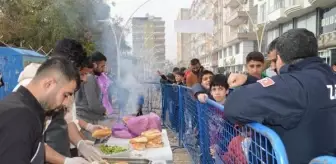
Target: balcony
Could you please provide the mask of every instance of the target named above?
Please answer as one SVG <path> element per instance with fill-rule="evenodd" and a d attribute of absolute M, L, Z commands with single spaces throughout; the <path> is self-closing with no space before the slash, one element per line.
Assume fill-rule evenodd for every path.
<path fill-rule="evenodd" d="M 280 0 L 282 1 L 277 1 L 274 5 L 270 6 L 269 12 L 268 15 L 269 21 L 277 21 L 286 17 L 285 12 L 284 14 L 285 8 L 284 1 Z"/>
<path fill-rule="evenodd" d="M 309 3 L 314 7 L 319 7 L 323 8 L 332 6 L 335 2 L 334 0 L 308 0 Z"/>
<path fill-rule="evenodd" d="M 287 2 L 286 7 L 284 11 L 284 13 L 288 16 L 302 9 L 303 8 L 301 4 L 300 5 L 300 0 L 287 0 L 289 1 L 285 1 Z"/>
<path fill-rule="evenodd" d="M 232 34 L 234 34 L 230 36 L 227 40 L 228 44 L 233 45 L 231 44 L 235 44 L 243 40 L 256 40 L 256 36 L 255 32 L 247 32 L 239 31 L 236 33 L 233 32 Z"/>
<path fill-rule="evenodd" d="M 309 0 L 307 1 L 311 4 L 314 4 L 317 0 Z"/>
<path fill-rule="evenodd" d="M 240 2 L 242 4 L 246 4 L 247 0 L 224 0 L 224 4 L 223 2 L 224 7 L 238 8 L 236 7 L 240 6 Z"/>
<path fill-rule="evenodd" d="M 242 24 L 246 24 L 248 20 L 248 16 L 246 12 L 242 9 L 237 9 L 239 10 L 233 11 L 233 13 L 229 15 L 227 20 L 226 23 L 227 25 L 232 26 L 237 26 Z"/>

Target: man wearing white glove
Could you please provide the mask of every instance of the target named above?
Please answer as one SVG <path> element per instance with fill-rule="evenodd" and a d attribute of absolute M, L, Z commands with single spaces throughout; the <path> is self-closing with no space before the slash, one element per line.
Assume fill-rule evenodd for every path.
<path fill-rule="evenodd" d="M 97 78 L 105 71 L 105 67 L 107 58 L 100 52 L 96 52 L 91 55 L 91 60 L 93 64 L 93 74 L 88 75 L 86 83 L 82 83 L 80 89 L 76 93 L 76 113 L 79 119 L 79 125 L 84 129 L 83 133 L 87 140 L 94 140 L 91 135 L 93 131 L 102 127 L 94 124 L 99 124 L 103 123 L 108 120 L 106 118 L 106 109 L 102 101 L 103 94 L 99 85 Z"/>
<path fill-rule="evenodd" d="M 83 120 L 79 120 L 78 124 L 79 124 L 80 127 L 91 133 L 92 133 L 97 130 L 100 129 L 104 128 L 104 126 L 98 125 L 94 125 L 90 123 L 88 123 Z"/>
<path fill-rule="evenodd" d="M 79 141 L 83 140 L 83 139 L 79 132 L 75 122 L 76 118 L 74 118 L 70 110 L 63 112 L 63 111 L 55 113 L 51 122 L 49 127 L 46 131 L 46 138 L 45 149 L 46 162 L 50 163 L 61 164 L 83 164 L 90 163 L 83 158 L 76 157 L 74 158 L 66 158 L 71 156 L 69 145 L 70 141 L 72 144 L 80 146 L 80 151 L 83 155 L 83 156 L 89 160 L 93 159 L 99 161 L 101 159 L 89 144 L 85 142 L 85 147 L 84 144 Z M 80 72 L 81 80 L 85 81 L 89 68 L 84 64 L 83 66 L 83 60 L 86 59 L 85 53 L 83 48 L 81 44 L 74 40 L 68 39 L 64 39 L 59 41 L 54 50 L 53 56 L 59 56 L 64 57 L 70 60 L 79 68 Z M 23 72 L 22 71 L 18 80 L 19 83 L 17 88 L 22 85 L 28 85 L 31 80 L 35 75 L 36 72 L 40 65 L 36 63 L 27 66 Z M 94 125 L 88 127 L 88 129 L 94 129 L 100 126 L 92 126 Z M 90 149 L 92 153 L 88 153 Z M 69 110 L 72 107 L 68 107 Z M 66 114 L 64 117 L 64 112 Z"/>
<path fill-rule="evenodd" d="M 78 142 L 77 147 L 78 150 L 81 155 L 85 157 L 88 161 L 92 162 L 97 160 L 98 159 L 100 160 L 101 158 L 96 152 L 93 147 L 93 143 L 90 141 L 86 141 L 82 140 Z"/>

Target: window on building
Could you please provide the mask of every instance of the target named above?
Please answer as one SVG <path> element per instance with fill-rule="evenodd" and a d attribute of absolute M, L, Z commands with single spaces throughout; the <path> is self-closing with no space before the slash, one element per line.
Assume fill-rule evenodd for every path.
<path fill-rule="evenodd" d="M 223 57 L 225 58 L 227 55 L 227 51 L 226 53 L 227 49 L 224 49 L 223 52 Z"/>
<path fill-rule="evenodd" d="M 239 49 L 240 51 L 240 43 L 237 43 L 235 46 L 235 53 L 238 54 L 240 53 Z"/>
<path fill-rule="evenodd" d="M 336 48 L 332 48 L 334 49 L 330 49 L 330 53 L 331 59 L 330 65 L 334 64 L 336 61 Z"/>
<path fill-rule="evenodd" d="M 274 3 L 275 10 L 279 9 L 284 7 L 284 0 L 275 0 Z"/>
<path fill-rule="evenodd" d="M 307 29 L 312 32 L 316 35 L 317 30 L 316 29 L 316 14 L 315 12 L 307 16 Z"/>
<path fill-rule="evenodd" d="M 329 50 L 321 50 L 323 51 L 319 51 L 319 53 L 318 53 L 320 57 L 324 60 L 326 64 L 331 65 L 331 51 Z"/>
<path fill-rule="evenodd" d="M 267 45 L 271 42 L 276 38 L 279 37 L 279 28 L 274 28 L 276 29 L 269 30 L 267 33 Z"/>
<path fill-rule="evenodd" d="M 298 3 L 297 0 L 286 0 L 285 3 L 285 7 L 288 7 L 296 5 Z"/>
<path fill-rule="evenodd" d="M 226 55 L 231 56 L 232 54 L 232 48 L 230 47 L 228 47 L 228 54 Z"/>
<path fill-rule="evenodd" d="M 305 28 L 310 31 L 314 33 L 315 35 L 316 33 L 316 13 L 314 12 L 308 15 L 303 16 L 297 19 L 296 26 L 298 28 Z"/>
<path fill-rule="evenodd" d="M 291 29 L 293 29 L 293 25 L 292 21 L 289 22 L 282 25 L 282 33 L 284 33 Z"/>
<path fill-rule="evenodd" d="M 260 22 L 265 22 L 266 13 L 265 8 L 266 10 L 265 6 L 265 2 L 264 4 L 260 5 L 260 10 L 259 14 L 261 14 L 259 16 Z"/>
<path fill-rule="evenodd" d="M 268 1 L 269 3 L 268 2 L 269 6 L 269 11 L 267 12 L 271 13 L 276 10 L 281 9 L 279 8 L 284 8 L 285 3 L 284 0 L 276 0 L 272 1 Z"/>

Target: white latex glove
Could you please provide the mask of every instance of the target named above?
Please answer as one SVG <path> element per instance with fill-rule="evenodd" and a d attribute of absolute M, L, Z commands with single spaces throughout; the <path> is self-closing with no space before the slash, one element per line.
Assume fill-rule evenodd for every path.
<path fill-rule="evenodd" d="M 77 148 L 78 150 L 84 158 L 85 158 L 89 161 L 91 162 L 96 161 L 101 161 L 102 159 L 98 153 L 97 152 L 92 145 L 88 144 L 83 140 L 80 140 L 77 145 Z"/>
<path fill-rule="evenodd" d="M 98 125 L 94 125 L 90 123 L 89 122 L 85 128 L 85 130 L 90 131 L 88 132 L 92 133 L 96 130 L 105 128 L 103 127 L 105 126 Z"/>
<path fill-rule="evenodd" d="M 93 146 L 94 144 L 94 142 L 89 140 L 84 140 L 84 142 L 88 145 L 89 145 Z"/>
<path fill-rule="evenodd" d="M 206 103 L 207 98 L 208 100 L 208 95 L 203 93 L 197 95 L 197 99 L 202 103 Z"/>
<path fill-rule="evenodd" d="M 89 164 L 91 163 L 87 161 L 83 158 L 79 157 L 76 157 L 72 158 L 65 158 L 64 164 Z"/>

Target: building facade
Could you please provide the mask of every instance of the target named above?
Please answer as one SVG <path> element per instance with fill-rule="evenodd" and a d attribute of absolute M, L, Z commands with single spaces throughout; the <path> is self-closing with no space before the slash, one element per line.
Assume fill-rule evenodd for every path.
<path fill-rule="evenodd" d="M 223 0 L 214 0 L 213 3 L 213 13 L 212 11 L 213 17 L 214 26 L 213 33 L 213 50 L 211 56 L 211 67 L 214 72 L 218 72 L 219 63 L 219 59 L 218 58 L 220 57 L 223 46 L 223 33 L 225 28 L 224 27 L 224 21 L 223 16 L 224 18 L 223 11 L 224 11 L 223 6 Z"/>
<path fill-rule="evenodd" d="M 145 17 L 133 17 L 132 20 L 132 34 L 133 50 L 133 54 L 139 56 L 148 57 L 155 60 L 160 61 L 164 61 L 165 59 L 165 22 L 161 19 L 163 18 L 151 16 L 147 14 L 147 16 Z"/>
<path fill-rule="evenodd" d="M 336 63 L 336 4 L 334 4 L 327 7 L 318 9 L 318 18 L 319 30 L 318 28 L 319 34 L 318 40 L 319 46 L 319 55 L 324 59 L 326 63 L 332 65 Z"/>
<path fill-rule="evenodd" d="M 254 4 L 254 0 L 194 0 L 190 9 L 190 19 L 201 20 L 212 19 L 214 23 L 213 35 L 200 33 L 196 34 L 191 34 L 190 40 L 191 44 L 191 53 L 192 57 L 199 58 L 203 66 L 207 69 L 217 72 L 217 71 L 222 72 L 226 71 L 229 72 L 243 72 L 247 69 L 245 67 L 246 61 L 245 63 L 246 56 L 249 52 L 258 50 L 257 37 L 259 35 L 257 31 L 254 30 L 257 23 L 258 11 L 258 6 Z"/>
<path fill-rule="evenodd" d="M 224 70 L 230 72 L 244 72 L 246 69 L 245 64 L 246 64 L 245 60 L 248 53 L 257 49 L 256 38 L 256 33 L 254 30 L 254 26 L 256 21 L 257 15 L 257 8 L 253 4 L 253 0 L 224 0 L 224 22 L 226 26 L 224 33 L 224 46 L 221 53 L 219 58 L 224 66 Z"/>
<path fill-rule="evenodd" d="M 262 0 L 254 4 L 259 8 L 258 20 L 258 24 L 265 25 L 264 40 L 263 44 L 265 45 L 263 51 L 266 52 L 266 48 L 269 43 L 276 38 L 285 32 L 291 29 L 298 28 L 305 28 L 309 30 L 315 34 L 318 39 L 319 47 L 319 56 L 323 58 L 327 64 L 333 64 L 336 60 L 336 2 L 328 0 Z"/>
<path fill-rule="evenodd" d="M 142 60 L 143 66 L 142 66 L 145 73 L 151 74 L 154 70 L 158 70 L 165 61 L 165 21 L 161 20 L 163 18 L 152 16 L 148 14 L 144 17 L 132 17 L 132 35 L 133 51 L 133 55 L 140 58 Z"/>
<path fill-rule="evenodd" d="M 211 70 L 212 57 L 213 45 L 213 34 L 199 33 L 190 34 L 191 58 L 198 58 L 206 69 Z M 194 0 L 191 6 L 190 11 L 190 19 L 193 20 L 212 20 L 213 18 L 213 5 L 212 0 Z"/>
<path fill-rule="evenodd" d="M 179 67 L 187 67 L 191 58 L 190 45 L 190 34 L 186 33 L 177 33 L 177 60 L 176 62 Z M 177 19 L 180 20 L 187 20 L 190 18 L 189 15 L 189 9 L 185 8 L 181 8 L 178 15 Z"/>

